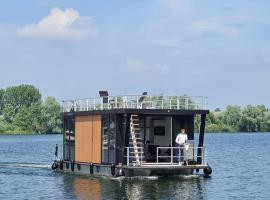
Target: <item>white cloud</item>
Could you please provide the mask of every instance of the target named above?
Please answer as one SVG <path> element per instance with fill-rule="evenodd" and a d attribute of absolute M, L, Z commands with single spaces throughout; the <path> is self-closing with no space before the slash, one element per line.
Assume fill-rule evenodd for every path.
<path fill-rule="evenodd" d="M 210 13 L 207 13 L 202 10 L 198 10 L 197 6 L 192 1 L 184 0 L 158 0 L 154 10 L 155 11 L 153 17 L 144 25 L 143 30 L 148 39 L 152 44 L 156 45 L 169 47 L 178 48 L 182 47 L 184 41 L 193 42 L 194 39 L 203 39 L 206 37 L 208 38 L 212 36 L 229 37 L 237 37 L 240 33 L 238 29 L 230 25 L 233 21 L 228 21 L 226 17 L 219 16 L 219 17 L 214 16 Z"/>
<path fill-rule="evenodd" d="M 86 16 L 80 16 L 78 12 L 72 8 L 68 8 L 64 10 L 62 10 L 56 7 L 57 8 L 52 8 L 50 14 L 41 19 L 38 23 L 34 24 L 29 24 L 23 27 L 18 29 L 17 35 L 22 36 L 20 37 L 37 38 L 62 39 L 75 40 L 80 40 L 97 36 L 98 32 L 97 28 L 94 26 L 91 18 Z"/>
<path fill-rule="evenodd" d="M 235 28 L 227 26 L 226 25 L 219 22 L 214 21 L 198 20 L 200 21 L 195 21 L 191 23 L 191 29 L 195 31 L 196 32 L 200 33 L 209 32 L 218 33 L 227 36 L 235 37 L 239 35 L 239 31 Z"/>
<path fill-rule="evenodd" d="M 141 59 L 133 58 L 129 57 L 124 61 L 126 62 L 122 65 L 121 70 L 123 72 L 131 73 L 135 73 L 139 74 L 144 73 L 151 72 L 152 75 L 157 73 L 160 74 L 166 74 L 169 72 L 169 68 L 167 64 L 150 64 Z"/>

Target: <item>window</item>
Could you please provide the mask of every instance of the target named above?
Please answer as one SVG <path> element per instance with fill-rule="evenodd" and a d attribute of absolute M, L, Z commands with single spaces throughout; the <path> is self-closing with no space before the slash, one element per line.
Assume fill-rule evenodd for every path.
<path fill-rule="evenodd" d="M 163 136 L 165 136 L 165 127 L 163 126 L 157 126 L 155 127 L 154 128 L 154 135 Z"/>
<path fill-rule="evenodd" d="M 116 130 L 115 119 L 115 115 L 104 115 L 102 118 L 102 162 L 105 163 L 114 163 L 115 161 L 115 155 L 116 137 Z"/>

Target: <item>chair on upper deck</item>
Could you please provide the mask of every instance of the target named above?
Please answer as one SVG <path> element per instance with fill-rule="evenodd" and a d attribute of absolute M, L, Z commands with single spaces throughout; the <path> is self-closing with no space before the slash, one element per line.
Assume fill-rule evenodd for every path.
<path fill-rule="evenodd" d="M 141 96 L 138 100 L 138 104 L 139 108 L 145 109 L 146 107 L 147 109 L 147 104 L 146 103 L 148 102 L 144 102 L 145 98 L 147 94 L 147 92 L 143 92 Z"/>
<path fill-rule="evenodd" d="M 108 105 L 109 101 L 109 96 L 108 91 L 99 91 L 99 94 L 102 99 L 103 107 L 104 109 L 104 105 Z"/>

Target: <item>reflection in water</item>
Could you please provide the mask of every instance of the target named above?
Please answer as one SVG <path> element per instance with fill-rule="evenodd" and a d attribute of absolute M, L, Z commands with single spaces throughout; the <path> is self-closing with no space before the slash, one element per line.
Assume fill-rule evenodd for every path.
<path fill-rule="evenodd" d="M 84 200 L 89 199 L 129 199 L 133 200 L 142 199 L 207 199 L 205 195 L 205 183 L 210 179 L 204 179 L 203 177 L 194 175 L 192 176 L 170 177 L 148 178 L 137 178 L 115 179 L 106 178 L 102 177 L 98 178 L 93 178 L 89 177 L 79 176 L 66 175 L 64 179 L 63 179 L 66 191 L 64 193 L 73 193 L 75 199 L 80 199 Z"/>
<path fill-rule="evenodd" d="M 74 184 L 74 190 L 75 196 L 79 199 L 101 199 L 101 186 L 102 188 L 100 181 L 96 179 L 95 179 L 76 178 L 75 177 Z"/>

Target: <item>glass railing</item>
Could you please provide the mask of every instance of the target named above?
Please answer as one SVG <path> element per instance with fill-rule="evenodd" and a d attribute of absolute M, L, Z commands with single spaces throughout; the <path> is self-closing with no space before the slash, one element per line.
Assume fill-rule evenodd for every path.
<path fill-rule="evenodd" d="M 157 96 L 159 95 L 153 96 L 147 95 L 143 96 L 139 95 L 124 95 L 122 96 L 108 96 L 96 98 L 91 98 L 72 100 L 67 100 L 63 101 L 63 106 L 64 112 L 68 112 L 75 111 L 73 112 L 82 111 L 100 110 L 121 109 L 161 109 L 184 110 L 207 110 L 206 97 L 198 96 Z"/>

